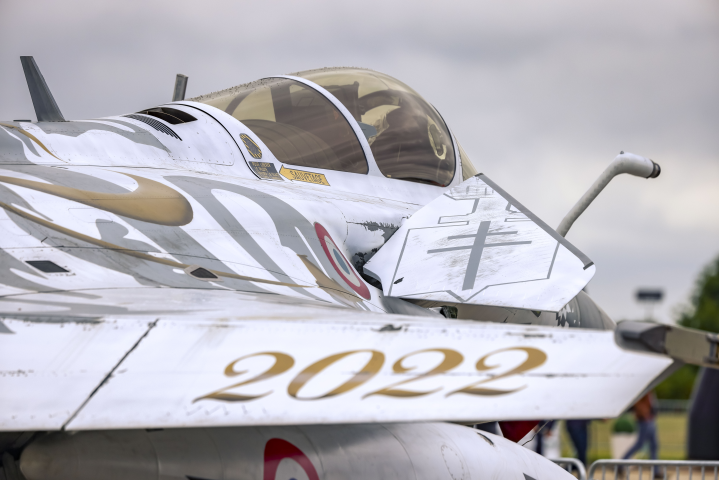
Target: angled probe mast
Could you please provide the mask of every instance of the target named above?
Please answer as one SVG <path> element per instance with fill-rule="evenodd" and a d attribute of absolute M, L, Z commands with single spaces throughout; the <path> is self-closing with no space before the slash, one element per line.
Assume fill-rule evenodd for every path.
<path fill-rule="evenodd" d="M 556 229 L 557 233 L 563 237 L 565 237 L 570 228 L 576 220 L 615 176 L 625 173 L 645 178 L 654 178 L 658 177 L 661 171 L 660 166 L 651 160 L 637 155 L 622 151 L 605 170 L 589 189 L 572 208 L 567 214 Z"/>
<path fill-rule="evenodd" d="M 20 58 L 34 107 L 38 122 L 62 122 L 66 121 L 59 108 L 45 80 L 32 56 L 21 56 Z"/>

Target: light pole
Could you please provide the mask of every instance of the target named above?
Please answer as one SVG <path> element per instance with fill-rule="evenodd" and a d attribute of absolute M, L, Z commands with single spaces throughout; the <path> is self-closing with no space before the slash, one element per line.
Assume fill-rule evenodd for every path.
<path fill-rule="evenodd" d="M 660 303 L 663 299 L 663 290 L 658 288 L 639 288 L 636 292 L 636 300 L 640 303 L 645 305 L 646 311 L 645 320 L 653 320 L 653 310 L 656 304 Z"/>

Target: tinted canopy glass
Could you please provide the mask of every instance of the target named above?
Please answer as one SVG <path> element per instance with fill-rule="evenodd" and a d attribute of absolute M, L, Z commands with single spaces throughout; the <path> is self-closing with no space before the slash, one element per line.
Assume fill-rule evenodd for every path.
<path fill-rule="evenodd" d="M 359 123 L 368 140 L 379 169 L 387 177 L 445 186 L 451 182 L 455 171 L 455 155 L 451 137 L 444 122 L 436 110 L 417 93 L 406 85 L 389 76 L 369 70 L 349 68 L 333 68 L 300 72 L 295 75 L 309 80 L 321 86 L 333 94 L 349 111 Z"/>
<path fill-rule="evenodd" d="M 272 77 L 194 99 L 221 109 L 239 120 L 261 139 L 279 161 L 288 164 L 356 173 L 367 173 L 368 169 L 365 157 L 356 134 L 342 113 L 326 98 L 315 90 L 293 80 Z"/>

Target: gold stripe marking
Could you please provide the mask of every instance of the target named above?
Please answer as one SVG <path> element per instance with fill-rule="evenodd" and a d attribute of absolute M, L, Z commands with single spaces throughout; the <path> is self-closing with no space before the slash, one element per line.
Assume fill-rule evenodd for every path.
<path fill-rule="evenodd" d="M 9 128 L 17 130 L 18 132 L 27 137 L 38 144 L 42 149 L 55 158 L 59 160 L 67 163 L 66 161 L 61 159 L 55 155 L 51 152 L 49 150 L 42 142 L 33 135 L 17 126 L 12 125 L 1 122 L 0 121 L 0 125 Z"/>
<path fill-rule="evenodd" d="M 101 193 L 6 176 L 0 176 L 0 182 L 7 183 L 49 194 L 130 218 L 161 225 L 172 226 L 182 226 L 191 222 L 193 218 L 192 207 L 185 197 L 173 189 L 159 182 L 131 174 L 121 173 L 136 181 L 138 186 L 134 191 L 121 194 Z"/>

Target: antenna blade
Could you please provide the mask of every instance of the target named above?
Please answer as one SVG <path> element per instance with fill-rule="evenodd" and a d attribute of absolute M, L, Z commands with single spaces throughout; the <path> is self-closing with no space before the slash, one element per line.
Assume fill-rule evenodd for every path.
<path fill-rule="evenodd" d="M 21 56 L 20 58 L 38 121 L 43 122 L 62 122 L 66 121 L 62 114 L 49 89 L 45 80 L 32 56 Z"/>
<path fill-rule="evenodd" d="M 180 101 L 185 99 L 185 96 L 188 79 L 188 76 L 181 74 L 177 74 L 173 94 L 172 101 Z"/>

